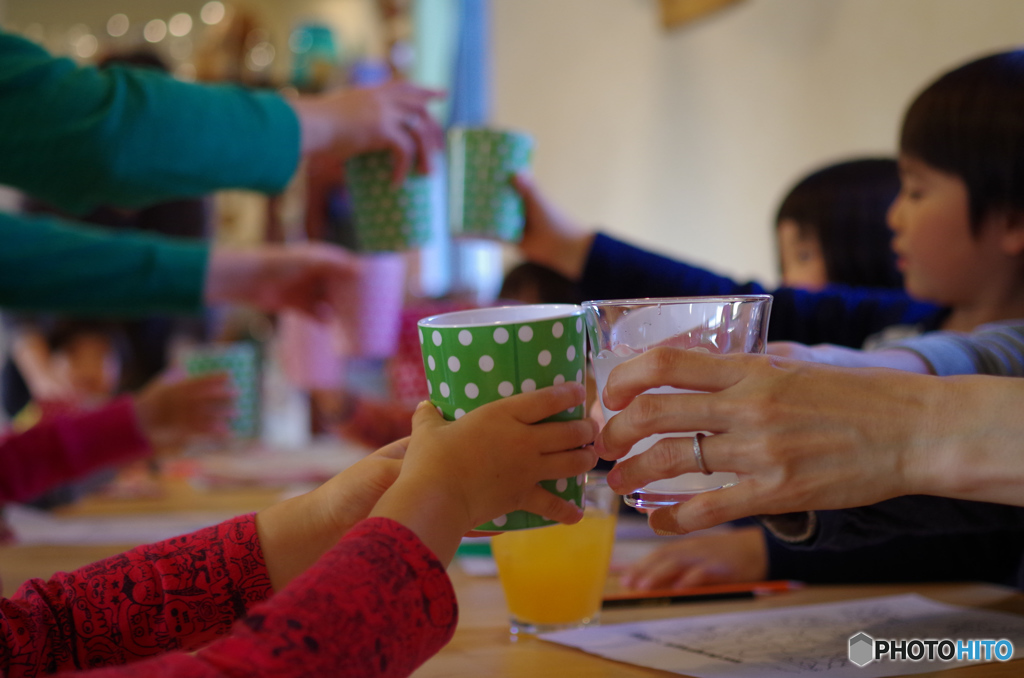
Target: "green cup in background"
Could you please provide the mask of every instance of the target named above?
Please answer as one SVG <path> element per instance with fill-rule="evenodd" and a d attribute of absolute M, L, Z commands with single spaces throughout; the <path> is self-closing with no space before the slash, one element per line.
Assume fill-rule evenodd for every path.
<path fill-rule="evenodd" d="M 585 329 L 582 307 L 568 304 L 538 304 L 489 308 L 455 312 L 424 318 L 418 324 L 420 342 L 431 401 L 448 420 L 456 420 L 472 409 L 501 398 L 569 381 L 585 382 Z M 549 525 L 556 522 L 526 511 L 514 511 L 477 528 L 484 531 L 508 531 Z M 581 476 L 541 482 L 542 487 L 581 506 L 583 480 Z M 551 417 L 546 421 L 563 421 L 585 418 L 585 406 L 581 404 Z"/>
<path fill-rule="evenodd" d="M 182 354 L 182 363 L 187 376 L 199 376 L 207 374 L 224 372 L 230 375 L 232 388 L 238 393 L 234 404 L 236 413 L 228 422 L 233 435 L 238 438 L 253 438 L 259 434 L 260 390 L 259 354 L 256 346 L 251 343 L 240 343 L 202 346 L 189 348 Z"/>
<path fill-rule="evenodd" d="M 524 224 L 524 210 L 522 200 L 511 184 L 511 175 L 529 167 L 533 141 L 529 135 L 517 132 L 475 128 L 452 128 L 448 134 L 449 222 L 451 234 L 458 236 L 492 239 L 515 243 L 521 240 Z"/>
<path fill-rule="evenodd" d="M 400 251 L 420 247 L 430 240 L 433 212 L 432 189 L 429 175 L 410 173 L 398 187 L 392 184 L 394 162 L 390 151 L 379 151 L 352 157 L 346 164 L 347 183 L 351 196 L 355 226 L 361 251 Z"/>

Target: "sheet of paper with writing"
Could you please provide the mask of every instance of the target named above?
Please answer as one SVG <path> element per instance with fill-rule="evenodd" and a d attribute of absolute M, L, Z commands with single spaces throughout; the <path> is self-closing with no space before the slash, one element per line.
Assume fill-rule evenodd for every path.
<path fill-rule="evenodd" d="M 541 638 L 619 661 L 700 678 L 755 678 L 825 676 L 832 678 L 877 678 L 953 668 L 975 662 L 939 661 L 903 661 L 875 660 L 860 668 L 849 660 L 850 638 L 862 632 L 873 639 L 942 639 L 961 640 L 1006 639 L 1013 643 L 1017 658 L 1024 654 L 1024 616 L 968 608 L 941 603 L 913 594 L 831 603 L 603 626 L 544 634 Z"/>

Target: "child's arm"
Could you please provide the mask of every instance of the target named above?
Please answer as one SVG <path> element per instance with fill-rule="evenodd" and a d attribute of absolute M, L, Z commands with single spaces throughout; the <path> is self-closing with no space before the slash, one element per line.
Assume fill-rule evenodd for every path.
<path fill-rule="evenodd" d="M 51 401 L 69 401 L 73 399 L 74 393 L 71 385 L 54 374 L 50 364 L 50 352 L 45 337 L 35 326 L 18 327 L 11 343 L 11 357 L 25 381 L 33 400 L 38 402 Z"/>
<path fill-rule="evenodd" d="M 828 344 L 809 346 L 793 342 L 770 342 L 767 347 L 767 353 L 774 355 L 800 360 L 843 367 L 881 367 L 922 374 L 932 374 L 929 366 L 918 354 L 910 350 L 898 348 L 866 351 Z"/>
<path fill-rule="evenodd" d="M 0 598 L 0 674 L 9 678 L 135 662 L 173 650 L 193 650 L 228 632 L 235 620 L 251 606 L 267 598 L 271 592 L 252 516 L 243 516 L 190 534 L 136 548 L 68 573 L 57 573 L 48 581 L 33 579 L 23 584 L 11 599 Z"/>
<path fill-rule="evenodd" d="M 30 500 L 56 485 L 82 476 L 89 472 L 105 466 L 134 460 L 149 455 L 152 450 L 143 432 L 138 425 L 132 401 L 128 397 L 120 398 L 98 410 L 46 418 L 25 432 L 0 435 L 0 502 Z"/>
<path fill-rule="evenodd" d="M 519 247 L 527 260 L 543 265 L 558 272 L 570 280 L 577 281 L 581 278 L 596 233 L 587 229 L 564 215 L 542 195 L 531 177 L 525 174 L 517 174 L 512 183 L 524 201 L 525 219 L 524 235 Z"/>

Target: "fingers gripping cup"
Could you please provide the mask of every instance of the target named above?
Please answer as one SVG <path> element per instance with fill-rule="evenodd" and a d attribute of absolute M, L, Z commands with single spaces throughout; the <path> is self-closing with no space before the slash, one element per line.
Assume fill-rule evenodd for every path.
<path fill-rule="evenodd" d="M 604 406 L 603 395 L 608 376 L 614 367 L 650 349 L 666 346 L 719 354 L 736 353 L 764 353 L 771 302 L 770 295 L 745 295 L 725 297 L 657 298 L 625 300 L 589 301 L 584 303 L 590 342 L 590 356 L 606 421 L 618 412 Z M 710 473 L 688 473 L 654 482 L 627 496 L 626 504 L 641 508 L 668 506 L 684 501 L 691 495 L 735 484 L 739 480 L 734 473 L 714 472 Z M 669 437 L 691 437 L 703 432 L 667 431 L 646 437 L 633 446 L 625 458 L 636 456 L 651 448 L 657 441 Z M 665 385 L 648 390 L 647 393 L 662 394 L 691 392 Z M 701 451 L 695 443 L 695 455 Z"/>
<path fill-rule="evenodd" d="M 585 487 L 585 512 L 582 521 L 573 525 L 554 525 L 540 529 L 505 533 L 492 538 L 491 546 L 511 617 L 512 633 L 539 633 L 588 625 L 597 622 L 613 549 L 619 500 L 602 477 L 588 474 Z"/>
<path fill-rule="evenodd" d="M 437 315 L 419 321 L 418 329 L 430 399 L 447 420 L 456 420 L 474 408 L 505 397 L 569 381 L 585 382 L 585 336 L 582 307 L 564 304 L 540 304 L 479 309 Z M 522 511 L 514 511 L 477 528 L 486 531 L 516 530 L 548 525 L 554 522 L 538 515 Z M 540 485 L 561 497 L 582 505 L 582 477 L 543 481 Z M 551 417 L 548 421 L 561 421 L 585 418 L 585 406 L 581 405 Z"/>
<path fill-rule="evenodd" d="M 448 143 L 449 178 L 449 210 L 450 230 L 455 235 L 518 242 L 521 238 L 524 225 L 524 211 L 522 199 L 511 184 L 511 175 L 528 167 L 533 144 L 532 137 L 521 133 L 488 129 L 455 128 L 449 132 Z"/>

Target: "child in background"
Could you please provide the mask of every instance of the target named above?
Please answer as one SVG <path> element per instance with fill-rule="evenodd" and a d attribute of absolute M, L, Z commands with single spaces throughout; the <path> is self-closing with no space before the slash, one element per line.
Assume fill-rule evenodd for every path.
<path fill-rule="evenodd" d="M 130 358 L 126 339 L 117 324 L 103 321 L 62 319 L 52 321 L 50 327 L 36 326 L 32 335 L 42 344 L 33 350 L 33 360 L 25 363 L 32 366 L 32 381 L 55 382 L 53 391 L 62 394 L 58 400 L 41 397 L 32 400 L 12 419 L 12 429 L 23 432 L 45 416 L 57 414 L 63 411 L 91 410 L 109 402 L 120 390 L 123 366 Z"/>
<path fill-rule="evenodd" d="M 72 400 L 31 402 L 15 419 L 11 433 L 0 438 L 0 502 L 37 500 L 46 491 L 52 491 L 42 503 L 48 506 L 75 498 L 75 488 L 53 489 L 61 483 L 82 478 L 93 471 L 175 450 L 197 436 L 222 436 L 228 434 L 226 421 L 233 411 L 234 396 L 226 374 L 189 379 L 173 379 L 168 376 L 155 378 L 136 395 L 118 396 L 122 364 L 127 352 L 126 344 L 116 325 L 99 321 L 65 320 L 57 322 L 46 335 L 46 373 L 59 380 L 72 395 Z"/>
<path fill-rule="evenodd" d="M 890 244 L 892 235 L 886 220 L 887 211 L 898 193 L 900 185 L 896 160 L 888 158 L 864 158 L 835 163 L 813 171 L 791 188 L 779 207 L 775 221 L 782 286 L 818 291 L 831 284 L 865 287 L 902 288 L 902 277 L 896 267 L 896 259 Z"/>
<path fill-rule="evenodd" d="M 900 145 L 901 190 L 889 213 L 894 248 L 910 295 L 947 308 L 939 328 L 964 333 L 989 323 L 1006 324 L 1024 317 L 1024 114 L 1024 51 L 996 54 L 965 65 L 940 77 L 917 97 L 905 115 Z M 760 534 L 706 536 L 689 549 L 682 541 L 633 566 L 626 583 L 641 587 L 786 576 L 817 580 L 847 580 L 869 552 L 877 564 L 894 566 L 898 552 L 907 552 L 914 561 L 928 561 L 927 546 L 945 553 L 940 570 L 957 578 L 1012 579 L 1024 551 L 1024 540 L 1018 531 L 1010 530 L 999 534 L 971 538 L 972 544 L 958 543 L 951 537 L 926 540 L 902 537 L 881 548 L 839 554 L 791 552 L 770 543 L 767 559 Z M 950 366 L 942 363 L 945 354 L 900 347 L 898 340 L 875 351 L 858 351 L 832 346 L 774 345 L 769 351 L 817 361 L 850 366 L 891 366 L 926 373 L 951 374 Z M 917 572 L 920 579 L 936 572 L 934 566 L 925 566 Z M 982 568 L 975 572 L 980 562 L 1003 569 Z M 898 578 L 902 569 L 892 568 L 891 577 Z M 969 558 L 956 558 L 957 553 L 969 553 Z M 908 544 L 919 546 L 909 554 Z"/>

